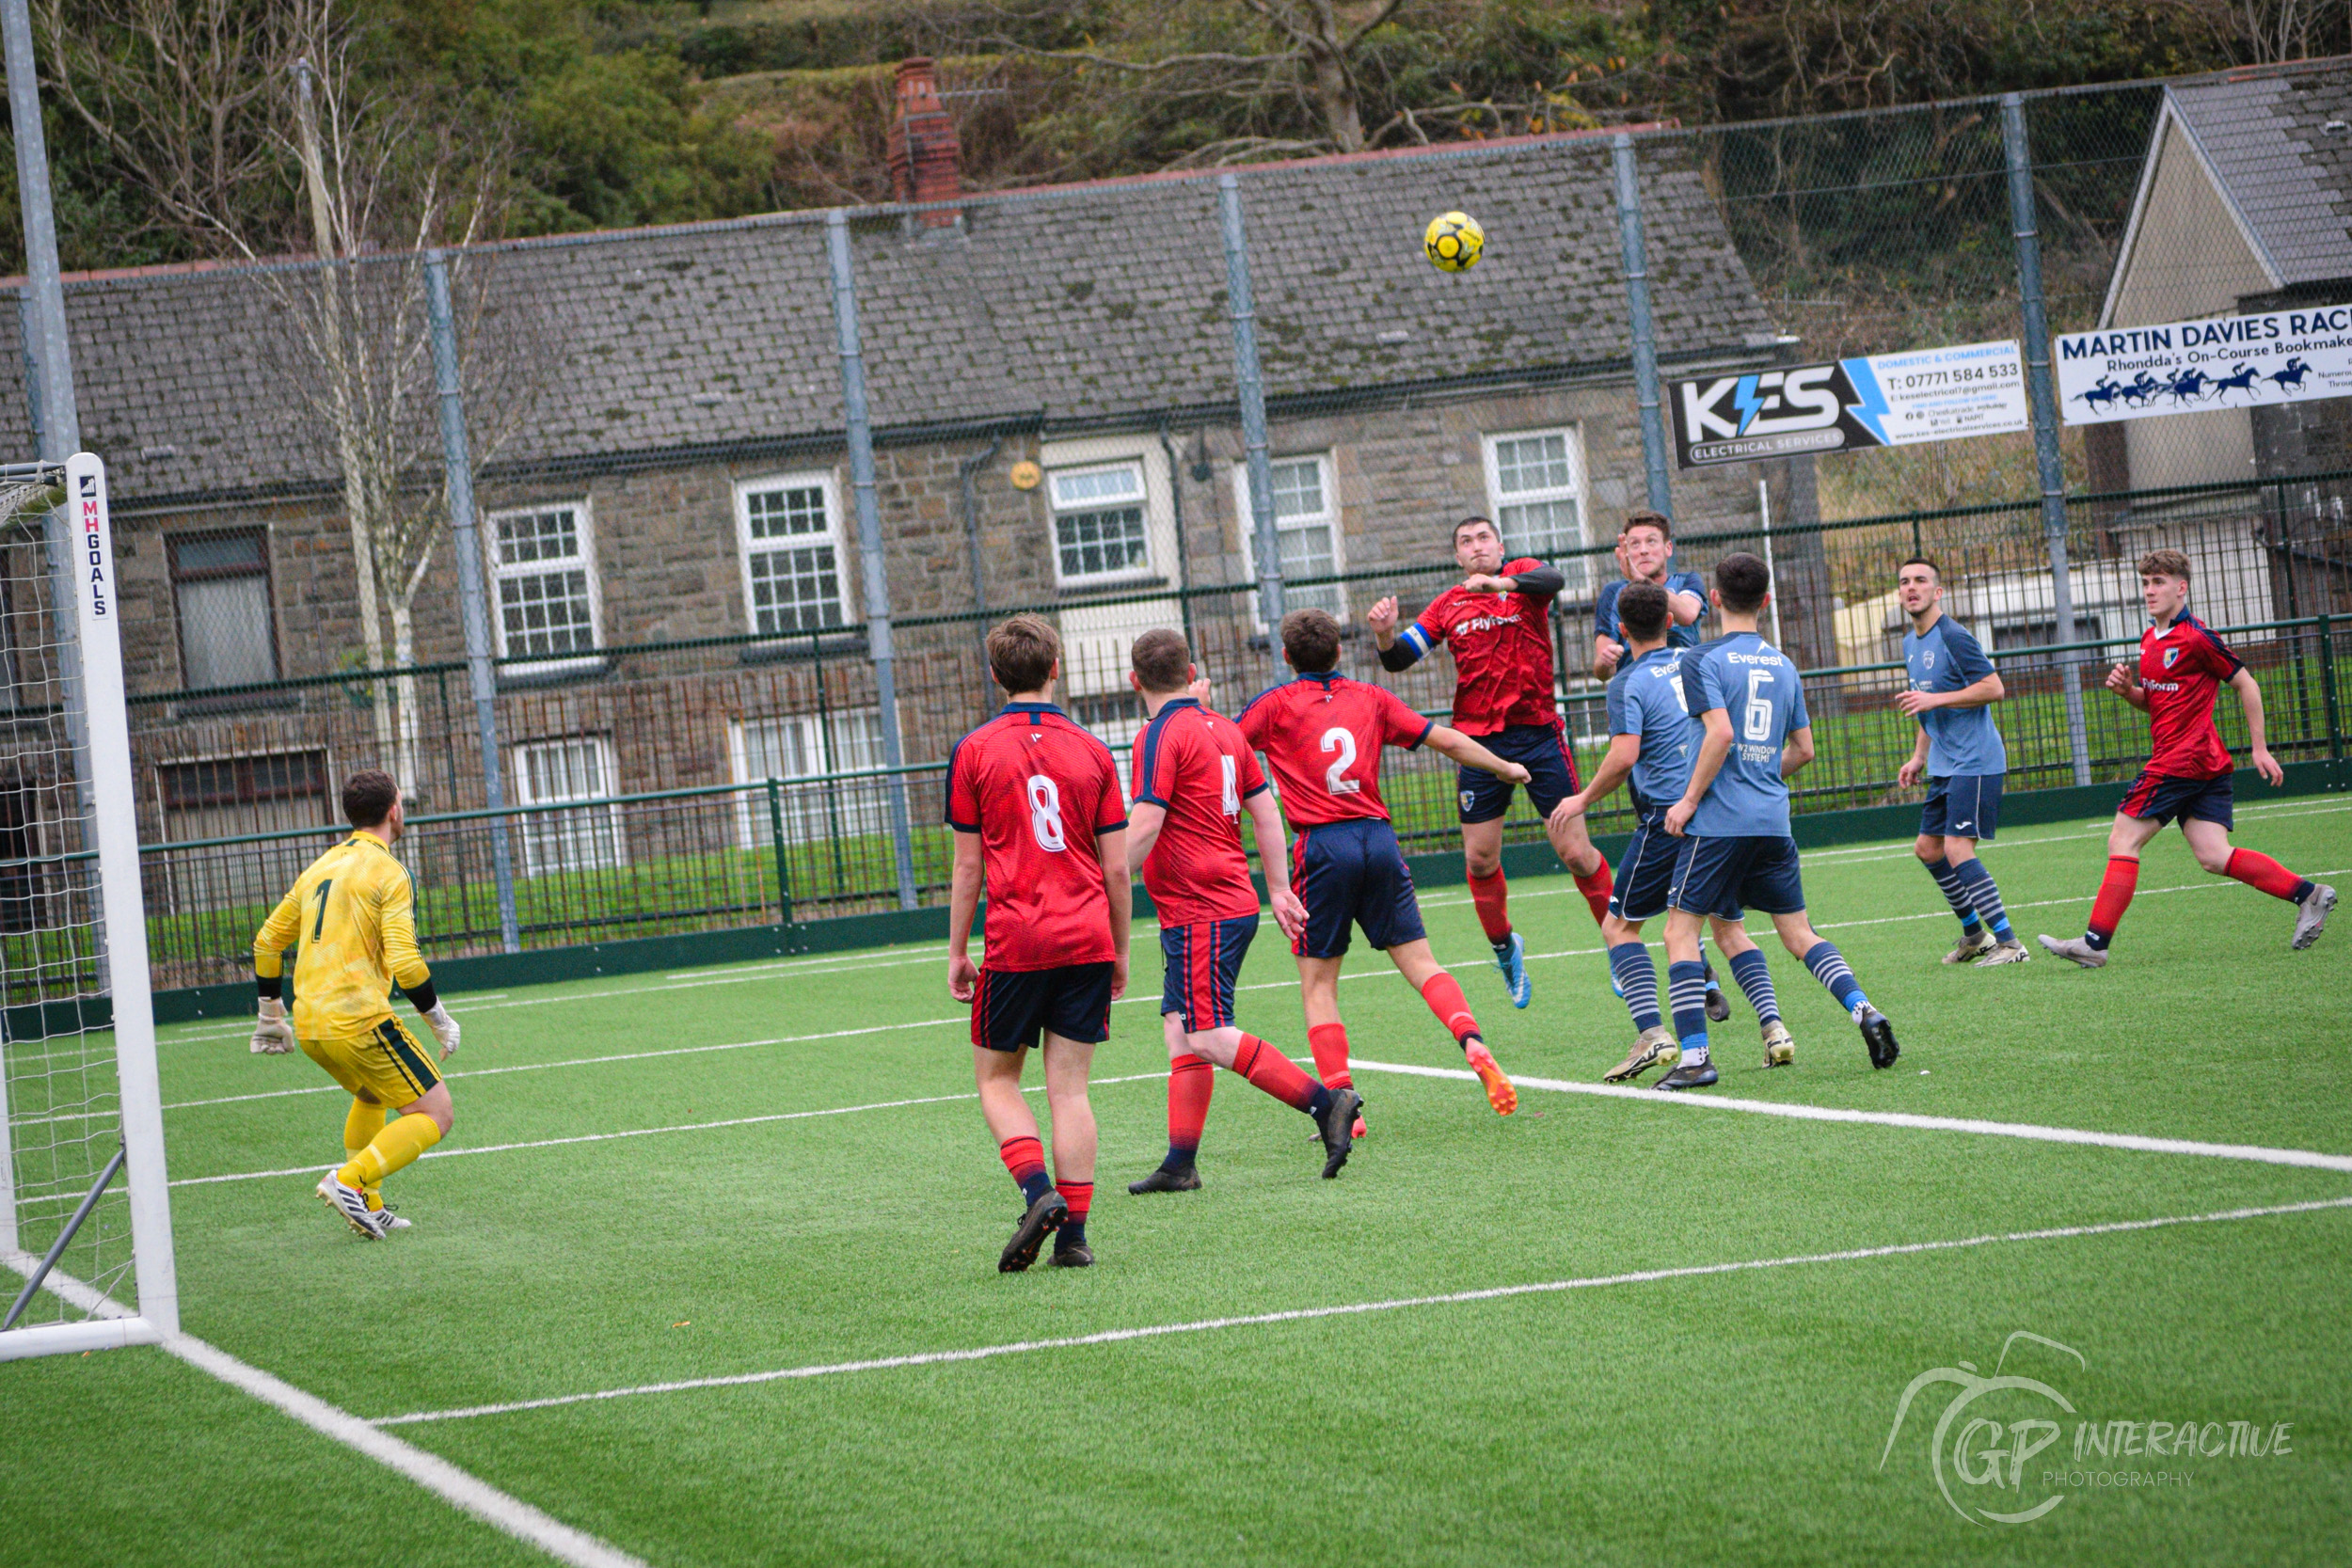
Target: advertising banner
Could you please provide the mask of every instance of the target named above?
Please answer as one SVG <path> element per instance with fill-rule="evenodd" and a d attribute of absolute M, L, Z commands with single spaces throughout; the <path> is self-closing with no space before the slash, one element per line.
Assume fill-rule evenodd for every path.
<path fill-rule="evenodd" d="M 2030 426 L 2021 356 L 2015 341 L 2004 341 L 1906 352 L 1675 384 L 1672 396 L 1679 467 L 1692 468 L 1812 451 L 1836 451 L 2026 430 Z"/>
<path fill-rule="evenodd" d="M 2325 306 L 2060 336 L 2055 340 L 2054 366 L 2063 420 L 2076 425 L 2352 395 L 2352 306 Z"/>

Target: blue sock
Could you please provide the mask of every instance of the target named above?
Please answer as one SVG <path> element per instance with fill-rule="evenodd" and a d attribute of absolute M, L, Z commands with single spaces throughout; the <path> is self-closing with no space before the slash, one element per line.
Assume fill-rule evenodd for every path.
<path fill-rule="evenodd" d="M 1056 1190 L 1055 1183 L 1042 1169 L 1020 1183 L 1025 1204 L 1032 1205 L 1044 1196 Z"/>
<path fill-rule="evenodd" d="M 1996 885 L 1979 859 L 1972 858 L 1955 869 L 1955 874 L 1962 882 L 1975 909 L 2000 942 L 2013 940 L 2011 928 Z"/>
<path fill-rule="evenodd" d="M 1950 907 L 1962 922 L 1964 933 L 1972 934 L 1979 927 L 1979 915 L 1961 872 L 1952 867 L 1947 859 L 1940 857 L 1932 861 L 1923 863 L 1946 896 Z"/>
<path fill-rule="evenodd" d="M 1682 1046 L 1684 1064 L 1689 1065 L 1707 1061 L 1708 1039 L 1703 964 L 1696 961 L 1676 961 L 1669 964 L 1669 984 L 1674 1027 Z"/>
<path fill-rule="evenodd" d="M 1654 963 L 1646 947 L 1639 940 L 1609 948 L 1610 966 L 1622 990 L 1637 1033 L 1660 1026 L 1662 1022 Z"/>
<path fill-rule="evenodd" d="M 1820 941 L 1804 956 L 1804 962 L 1831 993 L 1839 1006 L 1851 1014 L 1868 1005 L 1867 996 L 1859 986 L 1850 967 L 1836 946 L 1826 941 Z"/>
<path fill-rule="evenodd" d="M 1734 956 L 1730 961 L 1734 976 L 1757 1014 L 1759 1022 L 1768 1023 L 1780 1018 L 1775 990 L 1763 950 L 1756 948 Z"/>

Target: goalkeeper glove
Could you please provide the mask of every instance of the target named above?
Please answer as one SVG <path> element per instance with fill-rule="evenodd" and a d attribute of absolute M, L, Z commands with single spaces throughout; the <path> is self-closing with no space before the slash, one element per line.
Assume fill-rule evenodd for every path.
<path fill-rule="evenodd" d="M 444 1059 L 458 1048 L 461 1037 L 461 1026 L 447 1010 L 445 1005 L 437 1002 L 423 1017 L 440 1046 L 440 1054 Z"/>
<path fill-rule="evenodd" d="M 250 1051 L 255 1053 L 278 1054 L 287 1053 L 294 1050 L 294 1035 L 282 1002 L 276 998 L 264 998 L 260 1001 L 258 1022 L 250 1040 Z"/>

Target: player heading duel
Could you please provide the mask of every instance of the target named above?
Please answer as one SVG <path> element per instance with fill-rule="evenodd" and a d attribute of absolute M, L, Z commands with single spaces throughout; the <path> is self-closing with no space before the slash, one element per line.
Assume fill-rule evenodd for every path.
<path fill-rule="evenodd" d="M 350 775 L 342 796 L 352 833 L 308 866 L 257 933 L 253 946 L 260 1015 L 249 1047 L 257 1053 L 285 1054 L 296 1045 L 353 1096 L 344 1129 L 345 1164 L 323 1176 L 316 1194 L 367 1241 L 411 1226 L 383 1203 L 381 1183 L 446 1137 L 454 1121 L 448 1084 L 388 1004 L 394 980 L 433 1030 L 442 1061 L 460 1044 L 461 1028 L 439 1001 L 416 941 L 412 877 L 389 850 L 405 831 L 402 795 L 389 773 L 368 768 Z M 297 947 L 292 1020 L 283 1003 L 283 953 Z"/>
<path fill-rule="evenodd" d="M 2137 562 L 2151 628 L 2142 634 L 2136 675 L 2119 662 L 2107 673 L 2106 687 L 2151 717 L 2152 758 L 2124 794 L 2110 831 L 2107 867 L 2082 938 L 2061 940 L 2041 934 L 2042 947 L 2089 970 L 2105 966 L 2111 939 L 2135 893 L 2142 847 L 2176 818 L 2200 865 L 2209 873 L 2226 876 L 2295 905 L 2298 911 L 2290 947 L 2303 951 L 2318 939 L 2338 895 L 2333 888 L 2296 875 L 2266 855 L 2232 847 L 2233 762 L 2217 729 L 2215 708 L 2218 688 L 2225 684 L 2237 693 L 2245 715 L 2252 764 L 2273 786 L 2283 784 L 2283 771 L 2266 748 L 2264 708 L 2258 681 L 2224 642 L 2187 610 L 2191 564 L 2178 549 L 2158 549 Z"/>
<path fill-rule="evenodd" d="M 1029 1268 L 1048 1232 L 1057 1232 L 1053 1264 L 1081 1268 L 1096 1261 L 1085 1232 L 1094 1183 L 1098 1133 L 1087 1088 L 1094 1046 L 1107 1037 L 1110 1006 L 1126 990 L 1131 897 L 1124 807 L 1110 750 L 1054 705 L 1062 645 L 1053 626 L 1036 615 L 1015 615 L 990 632 L 986 647 L 992 673 L 1009 698 L 998 716 L 960 739 L 950 755 L 946 816 L 956 834 L 950 893 L 948 989 L 954 1000 L 970 1004 L 974 1068 L 983 1115 L 1025 1206 L 997 1263 L 1002 1273 Z M 1041 1042 L 1053 1130 L 1054 1178 L 1048 1178 L 1037 1123 L 1021 1084 L 1027 1052 Z M 983 881 L 988 896 L 984 965 L 976 969 L 967 951 Z"/>
<path fill-rule="evenodd" d="M 1132 1195 L 1200 1187 L 1195 1161 L 1215 1082 L 1213 1066 L 1224 1067 L 1317 1122 L 1326 1153 L 1323 1176 L 1335 1178 L 1348 1158 L 1360 1098 L 1345 1084 L 1333 1090 L 1299 1070 L 1281 1051 L 1234 1025 L 1234 994 L 1239 969 L 1259 926 L 1258 897 L 1240 840 L 1239 818 L 1249 815 L 1278 925 L 1294 940 L 1305 934 L 1307 912 L 1291 889 L 1280 818 L 1253 751 L 1232 721 L 1205 706 L 1187 642 L 1179 632 L 1165 629 L 1147 632 L 1133 644 L 1131 682 L 1144 700 L 1149 721 L 1134 748 L 1128 857 L 1154 901 L 1166 966 L 1162 1010 L 1170 1057 L 1168 1154 L 1160 1168 L 1128 1187 Z"/>
<path fill-rule="evenodd" d="M 1548 628 L 1551 602 L 1565 585 L 1562 572 L 1531 558 L 1506 560 L 1502 540 L 1490 519 L 1470 515 L 1454 526 L 1452 544 L 1465 580 L 1442 593 L 1400 634 L 1397 599 L 1384 596 L 1366 614 L 1385 670 L 1401 673 L 1442 642 L 1451 645 L 1458 680 L 1451 715 L 1454 731 L 1489 744 L 1493 754 L 1523 766 L 1529 793 L 1559 858 L 1571 872 L 1597 924 L 1605 919 L 1612 888 L 1609 863 L 1592 844 L 1581 817 L 1552 819 L 1557 802 L 1577 791 L 1576 766 L 1556 705 L 1553 655 Z M 1465 765 L 1458 773 L 1458 788 L 1467 876 L 1475 909 L 1515 1006 L 1529 1006 L 1533 989 L 1524 968 L 1524 942 L 1512 927 L 1501 859 L 1503 822 L 1515 782 L 1483 767 Z"/>

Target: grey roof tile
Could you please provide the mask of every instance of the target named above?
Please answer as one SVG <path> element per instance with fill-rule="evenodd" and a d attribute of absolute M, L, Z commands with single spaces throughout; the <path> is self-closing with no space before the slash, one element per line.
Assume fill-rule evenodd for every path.
<path fill-rule="evenodd" d="M 2352 277 L 2352 132 L 2328 133 L 2326 125 L 2352 123 L 2352 68 L 2339 64 L 2328 69 L 2178 83 L 2168 88 L 2172 105 L 2193 134 L 2283 285 Z"/>

